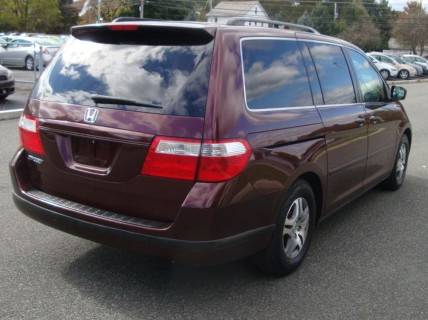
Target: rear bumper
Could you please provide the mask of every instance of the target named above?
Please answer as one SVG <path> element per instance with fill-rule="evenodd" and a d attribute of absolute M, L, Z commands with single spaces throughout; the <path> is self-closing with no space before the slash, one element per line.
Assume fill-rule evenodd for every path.
<path fill-rule="evenodd" d="M 273 227 L 268 226 L 225 238 L 207 241 L 191 241 L 161 237 L 134 232 L 101 224 L 94 223 L 73 217 L 60 212 L 49 206 L 43 206 L 23 197 L 13 192 L 13 199 L 15 204 L 19 210 L 29 217 L 44 224 L 54 228 L 86 239 L 116 247 L 124 248 L 179 261 L 200 264 L 215 264 L 225 262 L 246 256 L 254 252 L 254 247 L 258 247 L 261 242 L 271 235 Z"/>
<path fill-rule="evenodd" d="M 96 242 L 112 246 L 178 261 L 202 265 L 223 263 L 245 257 L 255 253 L 266 247 L 271 238 L 274 226 L 268 225 L 256 226 L 242 232 L 232 232 L 224 236 L 215 236 L 207 232 L 202 234 L 203 238 L 195 236 L 195 229 L 201 236 L 201 230 L 220 228 L 226 229 L 230 222 L 231 216 L 225 217 L 213 209 L 208 213 L 202 209 L 192 208 L 192 214 L 181 214 L 172 225 L 164 226 L 155 224 L 150 221 L 132 221 L 124 219 L 122 215 L 109 212 L 100 212 L 101 210 L 45 194 L 45 198 L 40 196 L 41 191 L 33 190 L 25 178 L 25 162 L 26 154 L 21 149 L 12 161 L 10 168 L 13 186 L 13 199 L 19 210 L 32 219 L 59 230 Z M 214 216 L 219 217 L 216 221 Z M 134 223 L 133 228 L 129 227 Z"/>

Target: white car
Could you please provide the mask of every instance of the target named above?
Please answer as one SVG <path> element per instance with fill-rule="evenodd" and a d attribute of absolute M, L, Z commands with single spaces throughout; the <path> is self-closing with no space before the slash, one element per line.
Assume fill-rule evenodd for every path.
<path fill-rule="evenodd" d="M 420 56 L 416 55 L 406 54 L 407 55 L 403 55 L 403 56 L 405 59 L 410 61 L 421 66 L 422 66 L 423 70 L 424 70 L 424 74 L 428 74 L 428 60 Z"/>
<path fill-rule="evenodd" d="M 40 50 L 42 53 L 42 60 L 44 65 L 48 64 L 59 49 L 60 44 L 46 37 L 15 37 L 8 43 L 1 42 L 2 49 L 0 52 L 0 63 L 3 65 L 13 67 L 23 67 L 28 70 L 33 70 L 35 66 L 39 65 Z"/>
<path fill-rule="evenodd" d="M 377 52 L 372 52 L 367 54 L 372 57 L 373 57 L 377 60 L 391 65 L 398 69 L 398 78 L 403 79 L 403 80 L 408 79 L 411 77 L 416 77 L 417 73 L 416 69 L 411 66 L 407 64 L 401 64 L 393 58 L 381 53 Z"/>
<path fill-rule="evenodd" d="M 377 59 L 369 55 L 368 56 L 369 58 L 373 63 L 380 73 L 383 78 L 383 79 L 387 80 L 389 78 L 393 78 L 397 77 L 398 73 L 398 69 L 393 66 L 393 65 L 386 63 L 378 61 Z"/>

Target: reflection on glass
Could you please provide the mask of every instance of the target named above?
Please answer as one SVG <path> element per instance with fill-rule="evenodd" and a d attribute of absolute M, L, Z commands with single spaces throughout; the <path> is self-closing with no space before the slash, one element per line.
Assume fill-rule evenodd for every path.
<path fill-rule="evenodd" d="M 348 50 L 354 68 L 357 76 L 364 102 L 379 102 L 385 100 L 385 94 L 383 82 L 380 77 L 377 71 L 375 71 L 366 58 L 361 55 L 353 50 Z"/>
<path fill-rule="evenodd" d="M 207 97 L 210 66 L 212 51 L 212 44 L 200 46 L 159 46 L 137 45 L 110 45 L 73 39 L 57 57 L 41 80 L 37 94 L 40 99 L 81 105 L 94 106 L 94 102 L 89 96 L 98 95 L 112 96 L 131 100 L 144 101 L 151 104 L 164 106 L 161 110 L 148 109 L 142 108 L 145 112 L 152 112 L 177 115 L 203 116 Z"/>
<path fill-rule="evenodd" d="M 308 45 L 316 67 L 322 90 L 325 104 L 339 104 L 354 103 L 356 102 L 356 98 L 351 78 L 347 64 L 341 48 L 337 46 L 325 44 L 313 43 L 309 43 Z"/>
<path fill-rule="evenodd" d="M 245 40 L 242 44 L 242 48 L 244 65 L 245 83 L 247 104 L 249 108 L 254 109 L 281 108 L 285 107 L 306 106 L 314 105 L 312 99 L 307 76 L 300 52 L 296 41 L 272 40 L 259 40 Z"/>

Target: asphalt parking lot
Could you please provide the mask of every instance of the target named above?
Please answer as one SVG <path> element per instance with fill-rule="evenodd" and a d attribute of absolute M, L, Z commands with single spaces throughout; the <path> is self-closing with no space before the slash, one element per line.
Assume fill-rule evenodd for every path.
<path fill-rule="evenodd" d="M 307 258 L 299 270 L 286 278 L 272 279 L 261 274 L 245 261 L 207 268 L 183 266 L 99 245 L 49 228 L 27 218 L 16 210 L 11 199 L 8 163 L 17 147 L 18 141 L 16 126 L 17 120 L 0 121 L 0 210 L 2 217 L 0 228 L 0 319 L 249 319 L 428 319 L 428 83 L 408 85 L 408 97 L 405 104 L 413 124 L 414 135 L 406 184 L 396 193 L 375 189 L 322 223 L 316 233 Z"/>

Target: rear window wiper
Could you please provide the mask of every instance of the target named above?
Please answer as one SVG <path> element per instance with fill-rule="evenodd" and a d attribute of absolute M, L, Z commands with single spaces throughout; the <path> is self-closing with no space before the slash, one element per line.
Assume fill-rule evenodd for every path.
<path fill-rule="evenodd" d="M 90 95 L 91 99 L 96 103 L 107 104 L 116 104 L 123 105 L 138 106 L 150 108 L 160 109 L 164 108 L 160 105 L 158 105 L 147 102 L 145 102 L 129 99 L 119 97 L 100 95 Z"/>

